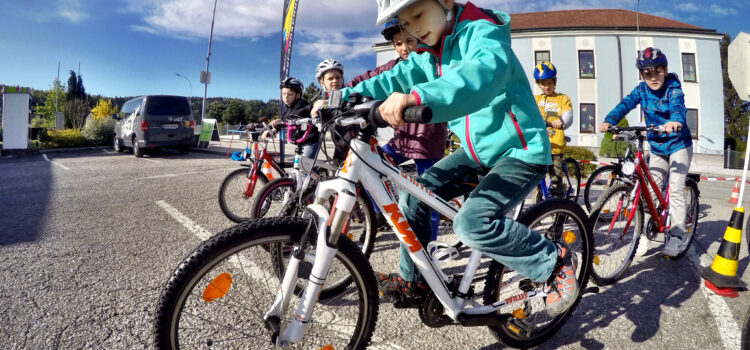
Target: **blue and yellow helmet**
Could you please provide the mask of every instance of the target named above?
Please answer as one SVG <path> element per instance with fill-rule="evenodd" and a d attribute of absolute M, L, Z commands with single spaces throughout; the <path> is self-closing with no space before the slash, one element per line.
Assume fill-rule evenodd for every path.
<path fill-rule="evenodd" d="M 542 62 L 537 64 L 535 68 L 533 73 L 535 80 L 539 80 L 553 78 L 557 76 L 557 71 L 554 65 L 549 62 Z"/>

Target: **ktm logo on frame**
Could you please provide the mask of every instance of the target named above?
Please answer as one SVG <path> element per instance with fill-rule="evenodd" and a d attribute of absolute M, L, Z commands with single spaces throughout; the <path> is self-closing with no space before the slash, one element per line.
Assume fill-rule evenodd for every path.
<path fill-rule="evenodd" d="M 397 231 L 402 236 L 404 241 L 408 248 L 412 252 L 416 252 L 422 249 L 421 245 L 414 233 L 411 229 L 408 223 L 400 212 L 399 212 L 397 204 L 393 203 L 383 207 L 385 212 L 390 215 L 390 219 Z M 400 218 L 404 218 L 403 222 Z"/>

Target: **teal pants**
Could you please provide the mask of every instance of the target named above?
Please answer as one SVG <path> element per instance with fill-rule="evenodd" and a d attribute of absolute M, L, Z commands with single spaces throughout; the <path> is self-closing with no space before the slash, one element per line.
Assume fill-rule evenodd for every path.
<path fill-rule="evenodd" d="M 544 176 L 547 165 L 529 164 L 515 158 L 504 157 L 492 168 L 483 167 L 475 162 L 461 149 L 442 159 L 423 173 L 416 180 L 437 195 L 445 199 L 453 198 L 470 192 L 468 198 L 458 212 L 453 223 L 453 230 L 464 244 L 479 251 L 536 282 L 545 281 L 551 274 L 557 259 L 557 252 L 554 244 L 539 234 L 505 216 L 506 212 L 522 201 Z M 414 197 L 403 192 L 400 197 L 399 207 L 421 244 L 426 247 L 431 238 L 430 221 L 431 209 Z M 423 280 L 402 243 L 400 250 L 399 275 L 407 281 Z M 482 173 L 484 177 L 473 190 L 464 185 L 465 179 L 475 176 Z"/>

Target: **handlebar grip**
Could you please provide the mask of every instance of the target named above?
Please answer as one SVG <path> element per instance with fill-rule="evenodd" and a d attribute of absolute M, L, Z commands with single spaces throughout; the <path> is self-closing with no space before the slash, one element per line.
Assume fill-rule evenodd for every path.
<path fill-rule="evenodd" d="M 403 117 L 404 121 L 408 123 L 412 123 L 425 124 L 430 122 L 432 118 L 432 113 L 431 109 L 427 106 L 413 106 L 411 107 L 407 107 L 403 112 Z"/>
<path fill-rule="evenodd" d="M 432 118 L 432 110 L 427 106 L 412 106 L 404 109 L 402 117 L 404 122 L 411 123 L 425 124 L 430 122 Z M 382 117 L 378 108 L 382 102 L 374 105 L 372 109 L 371 117 L 373 124 L 379 128 L 388 127 L 389 125 Z"/>

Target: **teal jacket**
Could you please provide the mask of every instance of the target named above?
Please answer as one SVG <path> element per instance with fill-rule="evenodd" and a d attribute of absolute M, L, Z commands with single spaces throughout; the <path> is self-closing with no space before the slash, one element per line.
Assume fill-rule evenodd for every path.
<path fill-rule="evenodd" d="M 526 75 L 510 46 L 510 16 L 502 12 L 480 9 L 470 3 L 458 5 L 452 32 L 443 37 L 437 52 L 425 45 L 420 45 L 416 51 L 411 53 L 408 60 L 400 62 L 391 70 L 362 82 L 355 87 L 343 89 L 344 98 L 354 92 L 377 99 L 386 99 L 392 92 L 411 93 L 419 103 L 428 106 L 433 110 L 432 123 L 448 122 L 449 126 L 461 140 L 463 147 L 470 157 L 483 166 L 492 167 L 503 157 L 513 157 L 529 163 L 547 165 L 551 164 L 550 147 L 544 121 L 537 107 Z"/>

